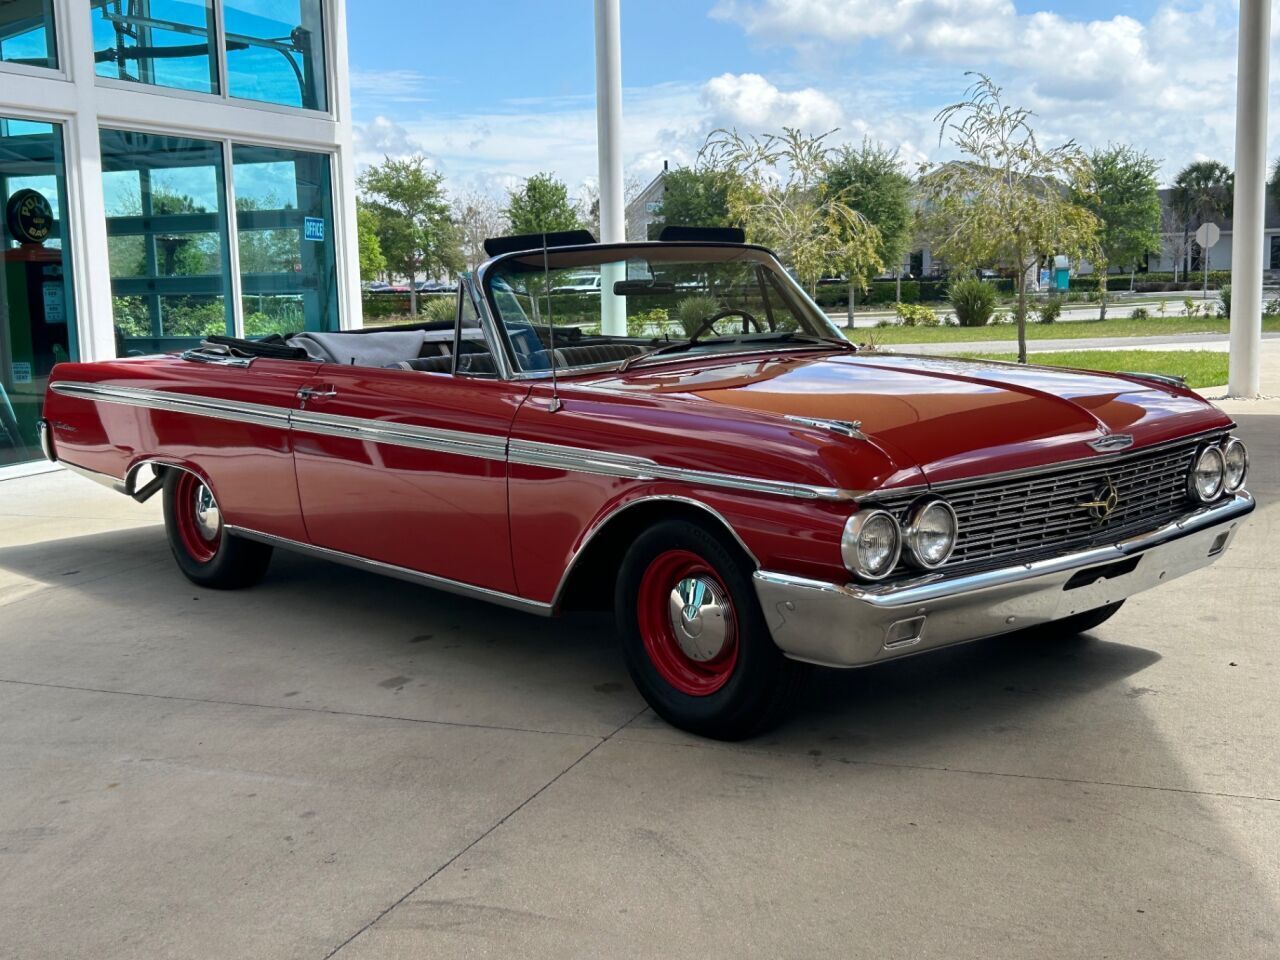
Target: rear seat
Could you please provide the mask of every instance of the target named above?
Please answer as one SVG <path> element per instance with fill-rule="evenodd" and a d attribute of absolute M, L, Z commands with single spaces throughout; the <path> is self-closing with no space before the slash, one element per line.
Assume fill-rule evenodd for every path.
<path fill-rule="evenodd" d="M 645 348 L 631 344 L 598 344 L 584 346 L 558 348 L 555 352 L 559 368 L 582 366 L 620 361 L 644 352 Z M 387 368 L 440 373 L 452 372 L 452 357 L 446 354 L 395 361 L 382 365 Z M 466 373 L 489 374 L 496 372 L 492 355 L 487 353 L 464 353 L 459 356 L 459 371 Z M 547 369 L 547 355 L 545 351 L 522 359 L 525 369 L 532 370 Z"/>
<path fill-rule="evenodd" d="M 583 366 L 620 361 L 644 352 L 645 348 L 634 344 L 614 343 L 558 348 L 556 352 L 562 359 L 563 364 L 569 366 Z"/>

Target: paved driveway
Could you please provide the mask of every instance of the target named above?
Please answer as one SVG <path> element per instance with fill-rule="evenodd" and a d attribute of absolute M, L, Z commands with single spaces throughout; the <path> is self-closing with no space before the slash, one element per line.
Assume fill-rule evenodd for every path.
<path fill-rule="evenodd" d="M 263 586 L 241 594 L 198 591 L 181 579 L 168 556 L 155 505 L 138 506 L 65 473 L 0 483 L 0 957 L 34 958 L 615 957 L 1098 957 L 1273 958 L 1280 955 L 1280 736 L 1279 665 L 1280 417 L 1243 417 L 1262 507 L 1222 564 L 1132 602 L 1095 636 L 1067 642 L 990 641 L 862 672 L 822 674 L 793 723 L 763 740 L 736 747 L 690 738 L 656 721 L 630 686 L 602 618 L 546 622 L 314 561 L 281 555 Z"/>

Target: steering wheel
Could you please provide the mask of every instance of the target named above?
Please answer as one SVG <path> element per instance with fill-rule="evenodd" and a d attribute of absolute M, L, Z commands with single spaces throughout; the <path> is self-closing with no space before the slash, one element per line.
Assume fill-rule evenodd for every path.
<path fill-rule="evenodd" d="M 754 325 L 757 332 L 762 333 L 766 332 L 762 323 L 753 315 L 744 309 L 740 308 L 729 308 L 719 312 L 714 315 L 703 320 L 698 329 L 690 338 L 690 343 L 696 343 L 703 334 L 709 332 L 715 333 L 714 325 L 721 320 L 731 316 L 740 316 L 742 320 L 742 331 L 744 335 L 750 333 L 750 326 Z"/>

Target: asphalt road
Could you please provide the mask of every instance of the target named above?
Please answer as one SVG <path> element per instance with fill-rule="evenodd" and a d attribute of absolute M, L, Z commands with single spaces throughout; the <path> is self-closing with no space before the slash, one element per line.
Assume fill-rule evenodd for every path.
<path fill-rule="evenodd" d="M 1218 566 L 1136 599 L 1092 637 L 1048 643 L 1001 638 L 860 672 L 820 674 L 797 718 L 775 735 L 736 747 L 695 739 L 662 725 L 631 689 L 603 618 L 547 622 L 314 561 L 281 555 L 262 586 L 241 594 L 196 591 L 175 571 L 152 504 L 141 507 L 65 473 L 0 482 L 0 957 L 39 958 L 611 957 L 1273 958 L 1280 954 L 1280 701 L 1276 696 L 1280 418 L 1244 416 L 1260 509 Z"/>

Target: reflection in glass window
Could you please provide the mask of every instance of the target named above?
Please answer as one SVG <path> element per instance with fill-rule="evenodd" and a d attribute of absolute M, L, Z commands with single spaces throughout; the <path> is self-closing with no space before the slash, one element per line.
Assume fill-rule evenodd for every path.
<path fill-rule="evenodd" d="M 96 71 L 99 76 L 209 93 L 219 92 L 212 0 L 91 0 Z"/>
<path fill-rule="evenodd" d="M 233 146 L 233 168 L 245 334 L 250 337 L 283 332 L 335 330 L 339 329 L 334 234 L 329 156 L 323 154 L 238 144 Z"/>
<path fill-rule="evenodd" d="M 64 249 L 65 169 L 60 125 L 0 118 L 0 466 L 40 458 L 37 425 L 50 370 L 55 363 L 78 357 L 68 249 Z"/>
<path fill-rule="evenodd" d="M 323 28 L 320 0 L 224 0 L 229 92 L 231 96 L 323 111 L 327 109 Z"/>
<path fill-rule="evenodd" d="M 0 3 L 0 60 L 38 67 L 57 68 L 57 60 L 53 13 L 53 0 L 10 0 Z"/>
<path fill-rule="evenodd" d="M 100 133 L 117 351 L 122 357 L 185 348 L 212 334 L 231 334 L 234 330 L 228 252 L 222 148 L 217 142 L 105 129 Z"/>

